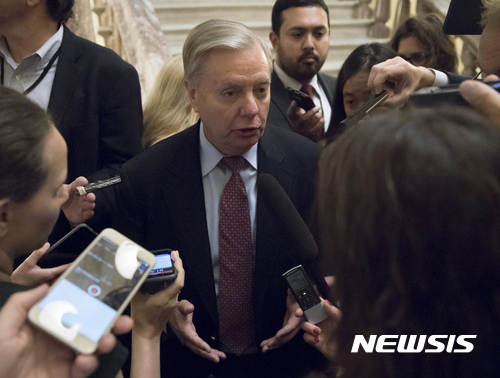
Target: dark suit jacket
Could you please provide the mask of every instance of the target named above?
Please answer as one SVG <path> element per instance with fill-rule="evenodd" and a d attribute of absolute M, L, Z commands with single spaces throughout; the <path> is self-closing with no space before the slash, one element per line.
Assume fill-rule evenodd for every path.
<path fill-rule="evenodd" d="M 199 124 L 154 145 L 124 165 L 122 171 L 122 183 L 119 188 L 118 201 L 121 205 L 113 226 L 148 249 L 170 248 L 179 250 L 186 273 L 185 285 L 181 295 L 195 305 L 194 322 L 199 336 L 216 348 L 220 348 L 218 330 L 217 303 L 206 220 L 205 208 L 199 149 Z M 254 279 L 256 284 L 254 309 L 258 342 L 273 336 L 282 326 L 285 310 L 287 287 L 281 275 L 288 269 L 300 263 L 288 253 L 292 247 L 285 236 L 279 233 L 264 204 L 258 200 L 257 207 L 257 228 Z M 279 181 L 303 217 L 307 219 L 314 194 L 315 180 L 319 150 L 316 144 L 299 135 L 279 129 L 266 129 L 258 147 L 258 173 L 270 173 Z M 167 350 L 175 358 L 166 365 L 170 375 L 174 376 L 175 365 L 184 364 L 179 371 L 179 376 L 189 376 L 186 369 L 202 366 L 206 361 L 189 351 L 181 360 L 178 353 L 183 351 Z"/>
<path fill-rule="evenodd" d="M 283 84 L 276 73 L 273 70 L 271 82 L 271 102 L 267 122 L 275 126 L 292 130 L 292 125 L 291 121 L 287 115 L 287 111 L 290 105 L 291 100 Z M 333 102 L 337 79 L 336 78 L 325 74 L 319 73 L 318 76 L 318 81 L 325 93 L 333 110 Z"/>
<path fill-rule="evenodd" d="M 48 109 L 68 146 L 68 183 L 80 176 L 85 176 L 90 182 L 118 175 L 122 164 L 141 151 L 142 123 L 142 110 L 140 86 L 137 72 L 134 67 L 124 61 L 113 51 L 81 38 L 72 33 L 68 28 L 64 27 L 64 34 L 49 102 Z M 107 196 L 114 194 L 105 190 L 97 193 L 95 217 L 90 223 L 103 222 L 110 210 L 106 206 L 109 202 Z M 52 243 L 69 230 L 69 225 L 62 214 L 51 238 Z"/>

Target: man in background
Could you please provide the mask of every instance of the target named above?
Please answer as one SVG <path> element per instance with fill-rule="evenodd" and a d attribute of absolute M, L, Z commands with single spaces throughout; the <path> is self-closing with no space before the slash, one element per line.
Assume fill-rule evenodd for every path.
<path fill-rule="evenodd" d="M 314 141 L 322 140 L 330 124 L 333 99 L 336 83 L 336 78 L 319 72 L 327 58 L 329 48 L 330 30 L 329 10 L 323 0 L 277 0 L 272 10 L 272 31 L 269 36 L 276 54 L 272 76 L 271 101 L 268 122 L 276 126 L 292 130 Z M 315 107 L 307 112 L 294 103 L 292 104 L 285 87 L 289 87 L 306 93 L 314 101 Z"/>
<path fill-rule="evenodd" d="M 82 175 L 92 182 L 117 175 L 122 164 L 141 150 L 142 116 L 140 86 L 136 70 L 112 51 L 74 35 L 64 24 L 72 14 L 73 0 L 38 0 L 29 2 L 21 1 L 2 2 L 0 6 L 0 48 L 1 84 L 25 95 L 50 113 L 59 132 L 63 135 L 68 147 L 68 172 L 67 183 Z M 105 215 L 106 195 L 101 192 L 97 195 L 94 222 L 95 228 Z M 62 214 L 49 241 L 55 242 L 70 229 L 69 223 Z"/>

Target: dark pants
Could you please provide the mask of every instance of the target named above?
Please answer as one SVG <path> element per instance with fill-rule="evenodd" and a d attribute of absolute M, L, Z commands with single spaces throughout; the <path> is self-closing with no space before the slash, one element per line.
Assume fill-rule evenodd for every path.
<path fill-rule="evenodd" d="M 171 339 L 162 344 L 162 377 L 169 378 L 199 378 L 203 377 L 226 378 L 295 378 L 303 377 L 312 371 L 324 371 L 328 366 L 328 362 L 316 349 L 306 344 L 302 339 L 302 335 L 298 334 L 292 341 L 280 348 L 264 353 L 258 353 L 239 356 L 229 354 L 226 359 L 217 364 L 196 355 L 187 348 L 182 346 L 176 339 Z"/>

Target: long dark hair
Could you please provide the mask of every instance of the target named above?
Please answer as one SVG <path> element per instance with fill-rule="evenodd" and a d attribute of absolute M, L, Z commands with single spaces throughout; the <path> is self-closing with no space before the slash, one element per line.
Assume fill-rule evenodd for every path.
<path fill-rule="evenodd" d="M 325 149 L 321 158 L 319 174 L 319 221 L 324 252 L 330 251 L 338 268 L 336 280 L 343 316 L 338 329 L 339 363 L 345 367 L 349 377 L 485 377 L 497 372 L 498 344 L 500 321 L 498 295 L 500 291 L 500 131 L 471 111 L 452 108 L 445 110 L 410 110 L 378 116 L 347 131 Z M 473 352 L 468 354 L 432 353 L 351 353 L 354 335 L 476 335 Z"/>
<path fill-rule="evenodd" d="M 413 17 L 408 19 L 398 27 L 389 44 L 397 52 L 401 40 L 412 36 L 416 38 L 428 54 L 427 62 L 423 66 L 449 72 L 455 72 L 458 61 L 456 50 L 454 45 L 449 36 L 442 31 L 443 25 L 439 18 L 433 14 Z"/>
<path fill-rule="evenodd" d="M 344 131 L 340 126 L 340 122 L 346 118 L 346 115 L 344 107 L 343 90 L 346 83 L 349 79 L 359 72 L 370 72 L 371 68 L 375 65 L 397 56 L 396 52 L 390 48 L 379 43 L 371 43 L 358 46 L 347 58 L 344 62 L 340 70 L 335 91 L 333 104 L 331 125 L 327 132 L 327 138 L 330 140 Z"/>

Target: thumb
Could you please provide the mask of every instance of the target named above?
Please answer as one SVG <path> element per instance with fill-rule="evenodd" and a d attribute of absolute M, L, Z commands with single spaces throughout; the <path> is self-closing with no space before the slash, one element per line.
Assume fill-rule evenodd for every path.
<path fill-rule="evenodd" d="M 45 284 L 34 289 L 14 294 L 11 296 L 3 307 L 1 312 L 0 319 L 4 320 L 4 317 L 8 319 L 17 319 L 13 325 L 17 325 L 21 326 L 26 321 L 26 315 L 31 307 L 40 300 L 47 294 L 49 286 Z"/>
<path fill-rule="evenodd" d="M 500 127 L 500 93 L 496 92 L 491 86 L 477 81 L 467 80 L 462 83 L 459 88 L 459 92 L 470 105 L 477 111 L 488 118 L 491 121 Z"/>

